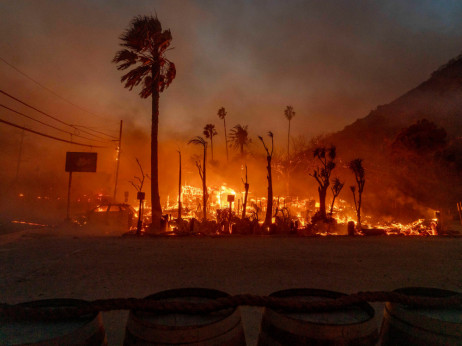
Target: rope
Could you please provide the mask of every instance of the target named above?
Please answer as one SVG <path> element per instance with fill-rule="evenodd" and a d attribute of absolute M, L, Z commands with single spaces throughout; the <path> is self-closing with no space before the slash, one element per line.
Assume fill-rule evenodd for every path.
<path fill-rule="evenodd" d="M 462 294 L 456 294 L 448 297 L 436 298 L 416 296 L 411 296 L 395 292 L 377 291 L 373 292 L 361 292 L 340 297 L 336 299 L 325 299 L 317 301 L 303 301 L 293 298 L 282 298 L 244 294 L 215 299 L 204 303 L 192 303 L 185 301 L 171 301 L 167 302 L 150 299 L 127 298 L 98 300 L 87 302 L 82 302 L 82 306 L 74 307 L 48 307 L 34 308 L 18 305 L 0 304 L 0 321 L 33 320 L 56 320 L 69 319 L 97 313 L 101 311 L 128 310 L 147 311 L 162 314 L 172 313 L 193 314 L 203 314 L 243 306 L 265 307 L 288 312 L 312 312 L 331 311 L 368 302 L 388 302 L 402 304 L 414 308 L 445 308 L 458 306 L 462 308 Z"/>

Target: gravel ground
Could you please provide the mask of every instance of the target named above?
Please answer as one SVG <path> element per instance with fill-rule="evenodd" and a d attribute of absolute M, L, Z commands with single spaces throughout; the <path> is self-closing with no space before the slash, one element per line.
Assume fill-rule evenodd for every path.
<path fill-rule="evenodd" d="M 140 298 L 162 290 L 183 287 L 203 287 L 219 289 L 231 294 L 246 293 L 265 295 L 278 290 L 293 288 L 318 288 L 350 293 L 371 290 L 392 290 L 400 287 L 415 286 L 437 287 L 462 292 L 462 238 L 438 237 L 328 237 L 312 238 L 290 237 L 199 237 L 141 238 L 96 237 L 64 229 L 52 229 L 30 230 L 0 235 L 0 303 L 16 303 L 34 300 L 58 298 L 97 299 L 128 297 Z M 127 312 L 116 311 L 102 314 L 110 345 L 122 345 Z M 241 311 L 248 345 L 256 345 L 261 314 L 260 308 L 242 307 Z M 378 325 L 383 311 L 383 304 L 372 304 L 376 309 Z"/>

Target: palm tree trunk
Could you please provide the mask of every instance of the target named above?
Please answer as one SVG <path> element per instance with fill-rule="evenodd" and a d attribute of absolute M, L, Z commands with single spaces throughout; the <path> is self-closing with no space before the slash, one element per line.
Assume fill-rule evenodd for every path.
<path fill-rule="evenodd" d="M 227 158 L 227 162 L 229 161 L 228 150 L 228 143 L 227 139 L 226 124 L 225 117 L 223 118 L 224 122 L 224 126 L 225 138 L 226 154 Z"/>
<path fill-rule="evenodd" d="M 288 152 L 288 161 L 290 158 L 290 149 L 289 151 L 290 147 L 290 121 L 289 119 L 288 135 L 288 144 L 287 148 Z"/>
<path fill-rule="evenodd" d="M 158 183 L 158 133 L 159 111 L 159 101 L 158 82 L 159 68 L 159 64 L 153 64 L 152 71 L 153 82 L 152 93 L 152 121 L 151 144 L 151 194 L 152 216 L 152 220 L 151 231 L 155 232 L 160 230 L 161 224 L 162 209 L 161 208 Z"/>
<path fill-rule="evenodd" d="M 270 226 L 272 223 L 272 215 L 273 197 L 272 184 L 271 163 L 271 156 L 267 155 L 267 168 L 268 176 L 267 174 L 268 186 L 268 192 L 267 209 L 264 224 L 266 226 Z"/>
<path fill-rule="evenodd" d="M 182 219 L 181 218 L 182 211 L 181 196 L 181 177 L 182 173 L 181 156 L 181 152 L 179 152 L 179 181 L 178 200 L 178 220 Z"/>
<path fill-rule="evenodd" d="M 362 193 L 360 192 L 358 192 L 358 200 L 357 217 L 357 223 L 358 221 L 357 228 L 360 229 L 361 229 L 361 211 Z"/>
<path fill-rule="evenodd" d="M 206 164 L 207 148 L 205 144 L 204 148 L 203 167 L 203 177 L 202 175 L 203 181 L 202 180 L 203 186 L 203 221 L 206 221 L 207 217 L 207 203 L 208 195 L 206 183 Z"/>
<path fill-rule="evenodd" d="M 211 145 L 211 156 L 212 162 L 214 161 L 213 154 L 213 133 L 210 137 Z"/>
<path fill-rule="evenodd" d="M 288 136 L 288 144 L 287 148 L 288 152 L 287 161 L 287 176 L 286 189 L 286 193 L 289 197 L 290 193 L 290 121 L 289 119 Z"/>

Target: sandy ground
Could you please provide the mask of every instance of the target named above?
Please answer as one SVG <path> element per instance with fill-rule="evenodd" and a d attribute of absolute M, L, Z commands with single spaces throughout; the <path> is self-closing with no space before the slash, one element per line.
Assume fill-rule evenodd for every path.
<path fill-rule="evenodd" d="M 369 290 L 392 290 L 399 287 L 416 286 L 438 287 L 462 292 L 462 238 L 436 237 L 339 237 L 317 238 L 282 237 L 226 237 L 221 238 L 199 237 L 129 239 L 114 237 L 94 237 L 58 228 L 52 229 L 31 230 L 0 235 L 0 302 L 15 303 L 41 299 L 63 298 L 94 299 L 125 297 L 143 297 L 162 290 L 183 287 L 202 287 L 215 288 L 232 294 L 247 293 L 266 295 L 278 290 L 292 288 L 318 288 L 350 293 Z M 102 314 L 110 345 L 122 345 L 127 312 L 111 312 Z M 258 335 L 261 312 L 259 308 L 242 307 L 241 311 L 248 344 L 255 345 Z M 379 325 L 383 309 L 383 304 L 374 304 Z"/>

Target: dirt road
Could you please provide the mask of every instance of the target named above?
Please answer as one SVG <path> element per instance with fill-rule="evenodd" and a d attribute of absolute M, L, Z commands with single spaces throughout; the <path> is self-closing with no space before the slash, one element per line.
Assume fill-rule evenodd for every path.
<path fill-rule="evenodd" d="M 348 293 L 370 290 L 392 290 L 399 287 L 414 286 L 438 287 L 462 292 L 462 238 L 421 237 L 338 237 L 316 238 L 280 237 L 234 237 L 148 238 L 138 239 L 91 237 L 68 233 L 64 230 L 34 230 L 13 235 L 0 236 L 0 302 L 12 303 L 51 298 L 75 298 L 88 300 L 121 297 L 143 297 L 162 290 L 181 287 L 206 287 L 219 289 L 232 294 L 247 293 L 266 295 L 277 290 L 301 287 L 326 289 Z M 126 312 L 110 312 L 103 315 L 110 345 L 120 345 L 123 337 Z M 250 345 L 254 344 L 258 334 L 260 308 L 242 308 L 244 325 Z M 381 304 L 375 304 L 379 318 L 382 313 Z"/>

